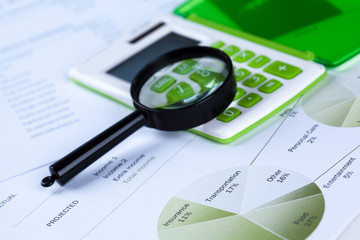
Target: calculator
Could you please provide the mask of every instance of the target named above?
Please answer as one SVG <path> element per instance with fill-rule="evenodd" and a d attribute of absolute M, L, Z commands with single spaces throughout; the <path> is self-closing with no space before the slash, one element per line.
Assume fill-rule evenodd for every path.
<path fill-rule="evenodd" d="M 192 129 L 190 131 L 221 143 L 229 143 L 261 123 L 312 86 L 322 78 L 327 73 L 325 67 L 312 61 L 278 49 L 264 44 L 260 41 L 255 41 L 256 37 L 249 39 L 240 34 L 225 31 L 169 14 L 153 20 L 128 35 L 121 38 L 112 45 L 79 65 L 72 68 L 69 73 L 71 79 L 77 83 L 132 108 L 132 101 L 130 95 L 130 89 L 131 81 L 140 70 L 155 58 L 167 52 L 177 49 L 194 45 L 209 46 L 219 49 L 226 53 L 232 60 L 237 84 L 237 90 L 233 101 L 226 110 L 214 119 L 202 125 Z M 183 66 L 173 66 L 178 69 L 184 69 L 188 66 L 190 70 L 183 73 L 173 71 L 170 77 L 159 76 L 157 91 L 161 88 L 161 95 L 173 91 L 179 80 L 187 76 L 199 75 L 201 78 L 201 70 L 188 64 L 179 63 Z"/>

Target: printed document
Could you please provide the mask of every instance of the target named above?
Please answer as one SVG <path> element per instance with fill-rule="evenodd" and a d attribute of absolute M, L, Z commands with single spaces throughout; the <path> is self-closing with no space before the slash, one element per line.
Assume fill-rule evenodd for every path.
<path fill-rule="evenodd" d="M 0 1 L 0 56 L 0 106 L 3 112 L 0 128 L 1 163 L 0 174 L 0 235 L 5 239 L 156 239 L 164 240 L 193 239 L 256 239 L 337 239 L 360 212 L 360 193 L 358 189 L 360 179 L 360 64 L 342 72 L 329 71 L 328 76 L 310 91 L 258 127 L 229 144 L 219 144 L 186 131 L 168 132 L 142 128 L 106 154 L 62 187 L 56 183 L 48 188 L 41 187 L 40 180 L 49 174 L 48 166 L 132 111 L 126 107 L 77 85 L 68 79 L 67 73 L 70 68 L 102 50 L 122 35 L 128 33 L 154 17 L 171 11 L 183 1 L 150 0 L 116 1 L 84 0 L 72 1 L 19 0 L 15 1 Z"/>

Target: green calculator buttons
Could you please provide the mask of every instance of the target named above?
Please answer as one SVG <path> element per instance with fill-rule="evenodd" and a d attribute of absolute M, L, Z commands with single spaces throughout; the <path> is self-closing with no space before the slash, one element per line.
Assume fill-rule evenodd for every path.
<path fill-rule="evenodd" d="M 241 114 L 241 111 L 239 109 L 232 107 L 229 108 L 224 111 L 224 112 L 217 116 L 217 120 L 224 122 L 229 122 L 236 118 L 237 117 Z"/>
<path fill-rule="evenodd" d="M 152 85 L 150 89 L 155 92 L 157 93 L 161 93 L 168 89 L 168 88 L 176 82 L 175 78 L 171 77 L 173 76 L 166 75 L 160 78 Z"/>
<path fill-rule="evenodd" d="M 266 76 L 265 78 L 263 75 L 259 74 L 254 74 L 243 82 L 243 86 L 244 84 L 245 86 L 253 88 L 256 87 L 266 80 Z"/>
<path fill-rule="evenodd" d="M 240 50 L 240 48 L 234 45 L 230 45 L 226 47 L 222 50 L 222 51 L 226 53 L 228 56 L 232 56 L 233 55 Z"/>
<path fill-rule="evenodd" d="M 268 56 L 261 55 L 259 56 L 258 56 L 250 62 L 249 63 L 248 65 L 251 67 L 255 68 L 259 68 L 263 66 L 270 61 L 270 58 L 266 57 Z"/>
<path fill-rule="evenodd" d="M 279 61 L 276 61 L 272 63 L 265 68 L 264 69 L 265 72 L 272 74 L 285 79 L 291 79 L 295 77 L 303 71 L 299 68 L 295 66 Z"/>
<path fill-rule="evenodd" d="M 222 75 L 219 74 L 206 69 L 199 69 L 197 70 L 189 76 L 189 78 L 197 83 L 203 88 L 210 88 L 212 87 L 214 83 L 213 81 L 216 80 L 221 80 Z"/>
<path fill-rule="evenodd" d="M 247 61 L 255 55 L 254 53 L 248 50 L 245 50 L 241 52 L 232 59 L 237 62 L 242 63 Z"/>
<path fill-rule="evenodd" d="M 238 99 L 246 94 L 246 91 L 243 89 L 238 87 L 236 91 L 235 97 L 234 97 L 233 101 L 239 100 Z"/>
<path fill-rule="evenodd" d="M 238 105 L 247 108 L 249 108 L 253 106 L 262 100 L 262 97 L 259 95 L 255 93 L 250 93 L 243 98 L 239 100 Z"/>
<path fill-rule="evenodd" d="M 173 69 L 173 72 L 183 75 L 184 75 L 192 71 L 196 66 L 198 62 L 192 59 L 189 59 L 182 62 Z"/>
<path fill-rule="evenodd" d="M 213 43 L 209 46 L 217 49 L 219 49 L 225 45 L 226 44 L 222 41 L 217 41 Z"/>
<path fill-rule="evenodd" d="M 280 81 L 273 79 L 271 79 L 271 80 L 267 82 L 258 88 L 258 90 L 264 93 L 271 93 L 273 92 L 282 86 L 282 83 Z"/>
<path fill-rule="evenodd" d="M 240 81 L 242 80 L 251 74 L 252 73 L 248 70 L 244 68 L 240 68 L 235 71 L 235 75 L 236 81 Z"/>
<path fill-rule="evenodd" d="M 188 83 L 184 82 L 180 82 L 173 87 L 173 88 L 168 91 L 166 95 L 168 102 L 168 104 L 172 104 L 180 102 L 183 100 L 192 96 L 196 94 L 195 93 L 191 86 Z"/>

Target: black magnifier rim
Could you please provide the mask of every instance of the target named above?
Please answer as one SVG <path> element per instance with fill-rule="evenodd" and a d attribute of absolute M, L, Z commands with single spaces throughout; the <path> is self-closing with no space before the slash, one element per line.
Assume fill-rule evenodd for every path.
<path fill-rule="evenodd" d="M 148 127 L 170 131 L 183 130 L 195 127 L 211 120 L 224 111 L 232 101 L 236 92 L 236 82 L 231 59 L 222 51 L 211 47 L 199 46 L 181 48 L 164 54 L 152 61 L 141 70 L 135 77 L 132 83 L 130 91 L 133 101 L 134 107 L 144 115 L 147 121 L 145 125 Z M 144 105 L 139 102 L 139 94 L 142 87 L 145 83 L 154 73 L 171 64 L 187 59 L 196 58 L 200 58 L 201 57 L 211 57 L 224 62 L 228 73 L 223 83 L 210 95 L 185 107 L 177 109 L 170 109 L 150 108 Z"/>

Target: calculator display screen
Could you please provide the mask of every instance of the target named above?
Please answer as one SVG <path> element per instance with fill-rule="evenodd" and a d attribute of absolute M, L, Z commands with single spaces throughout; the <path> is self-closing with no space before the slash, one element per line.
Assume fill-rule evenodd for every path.
<path fill-rule="evenodd" d="M 191 46 L 195 45 L 199 43 L 199 41 L 192 39 L 183 36 L 172 32 L 163 37 L 137 53 L 126 60 L 122 62 L 108 71 L 107 73 L 127 81 L 127 82 L 131 82 L 137 73 L 148 63 L 152 60 L 161 55 L 165 53 L 179 48 Z"/>

